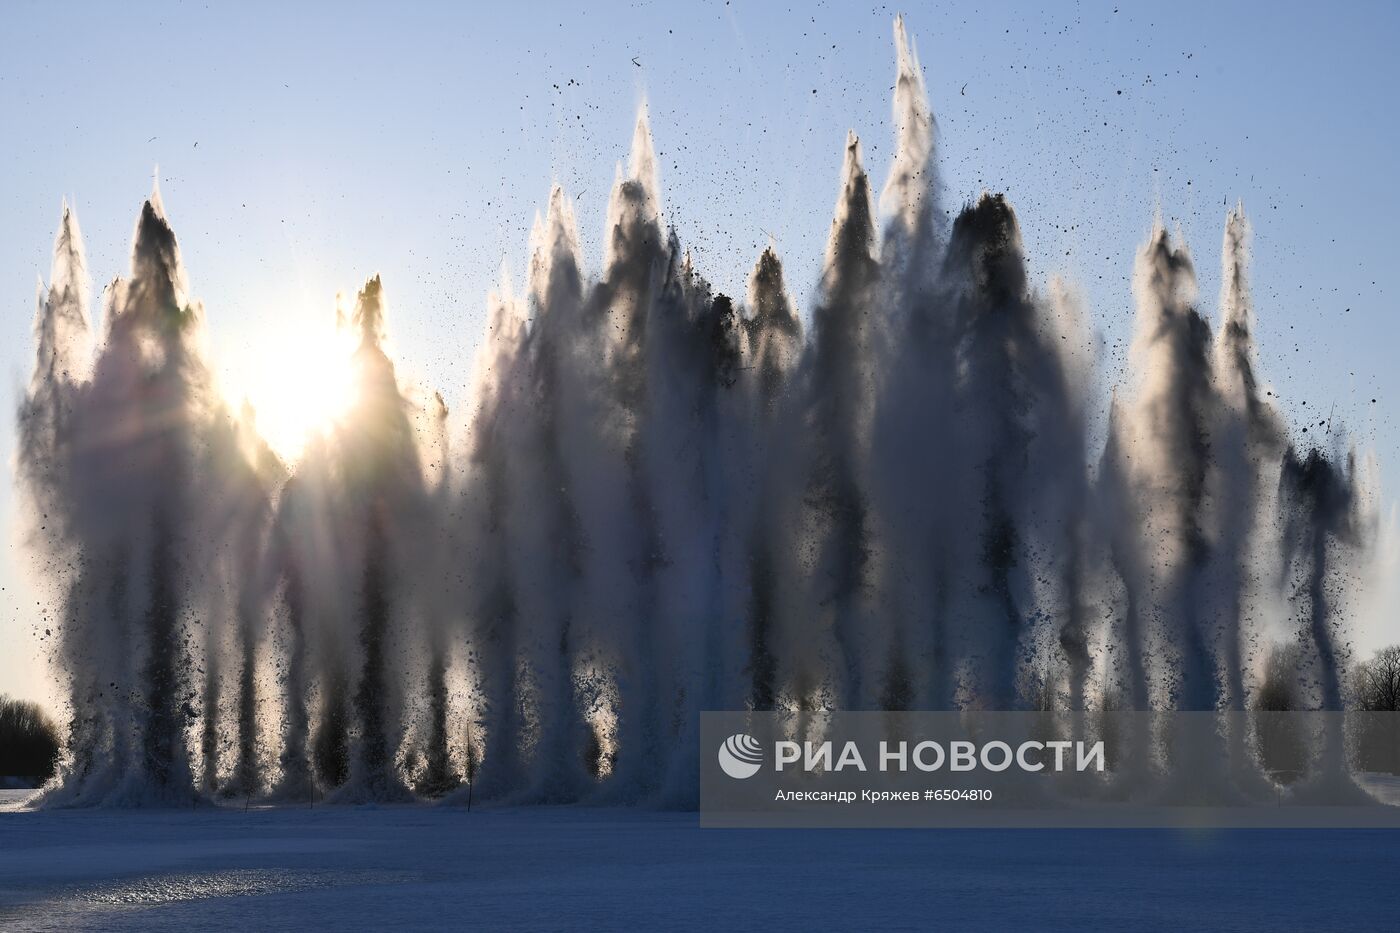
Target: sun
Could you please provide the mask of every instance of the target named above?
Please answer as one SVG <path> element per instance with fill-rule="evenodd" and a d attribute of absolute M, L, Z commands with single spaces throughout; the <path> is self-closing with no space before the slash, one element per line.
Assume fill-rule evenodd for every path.
<path fill-rule="evenodd" d="M 253 405 L 259 433 L 284 462 L 296 463 L 310 438 L 332 426 L 346 412 L 354 396 L 351 363 L 352 344 L 343 330 L 294 325 L 263 345 L 236 372 L 232 381 L 240 388 L 239 396 Z"/>

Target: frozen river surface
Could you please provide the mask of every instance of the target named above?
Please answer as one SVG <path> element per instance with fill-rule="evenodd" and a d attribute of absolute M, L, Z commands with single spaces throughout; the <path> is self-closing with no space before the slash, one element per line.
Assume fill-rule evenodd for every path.
<path fill-rule="evenodd" d="M 1348 931 L 1392 929 L 1400 912 L 1400 830 L 1075 831 L 1057 830 L 702 830 L 695 815 L 595 809 L 473 810 L 422 807 L 29 812 L 17 809 L 28 792 L 0 792 L 0 928 L 17 931 L 245 929 L 275 930 L 472 929 L 498 930 L 835 929 Z"/>

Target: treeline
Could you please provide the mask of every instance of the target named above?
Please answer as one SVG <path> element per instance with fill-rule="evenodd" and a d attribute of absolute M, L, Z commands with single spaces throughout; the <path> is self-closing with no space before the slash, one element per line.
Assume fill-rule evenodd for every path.
<path fill-rule="evenodd" d="M 0 777 L 21 777 L 47 780 L 53 773 L 59 749 L 58 729 L 38 704 L 0 694 Z"/>
<path fill-rule="evenodd" d="M 1350 710 L 1365 713 L 1400 712 L 1400 645 L 1391 645 L 1352 665 L 1345 687 L 1345 707 Z M 1252 708 L 1265 713 L 1300 711 L 1312 708 L 1300 694 L 1299 685 L 1312 676 L 1303 644 L 1297 640 L 1275 644 L 1266 657 L 1263 674 Z M 1393 717 L 1367 717 L 1358 717 L 1349 729 L 1350 757 L 1356 770 L 1400 774 L 1400 723 Z M 1310 747 L 1298 723 L 1281 719 L 1259 721 L 1259 753 L 1266 769 L 1277 779 L 1287 784 L 1306 771 Z"/>
<path fill-rule="evenodd" d="M 1352 704 L 1355 709 L 1366 711 L 1400 711 L 1400 645 L 1393 645 L 1380 650 L 1368 661 L 1362 662 L 1355 667 L 1352 677 Z"/>
<path fill-rule="evenodd" d="M 1263 675 L 1252 706 L 1258 711 L 1281 712 L 1302 710 L 1311 708 L 1300 695 L 1299 684 L 1307 681 L 1310 673 L 1304 647 L 1297 641 L 1286 641 L 1273 646 L 1266 657 Z M 1400 644 L 1379 649 L 1371 658 L 1355 663 L 1350 672 L 1345 696 L 1347 709 L 1369 712 L 1387 712 L 1400 711 Z"/>

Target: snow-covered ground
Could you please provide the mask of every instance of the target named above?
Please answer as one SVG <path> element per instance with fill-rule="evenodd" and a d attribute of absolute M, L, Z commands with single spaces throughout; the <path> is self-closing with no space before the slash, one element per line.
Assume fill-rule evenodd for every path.
<path fill-rule="evenodd" d="M 673 929 L 1238 930 L 1393 930 L 1400 909 L 1400 831 L 996 831 L 702 830 L 695 815 L 578 808 L 517 810 L 404 807 L 163 811 L 24 811 L 17 808 L 30 792 L 2 791 L 0 818 L 0 929 L 12 931 L 244 929 L 309 931 L 315 929 L 652 930 Z"/>

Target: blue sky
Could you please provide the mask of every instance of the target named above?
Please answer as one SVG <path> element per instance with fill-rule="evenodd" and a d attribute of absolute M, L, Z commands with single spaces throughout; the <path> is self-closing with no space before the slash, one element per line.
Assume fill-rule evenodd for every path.
<path fill-rule="evenodd" d="M 193 291 L 207 306 L 211 354 L 228 386 L 257 384 L 259 367 L 288 364 L 278 337 L 328 322 L 336 294 L 381 271 L 391 302 L 393 351 L 414 378 L 460 402 L 484 319 L 484 299 L 505 259 L 520 277 L 531 219 L 556 179 L 575 197 L 588 263 L 596 270 L 607 192 L 641 99 L 650 104 L 667 216 L 717 289 L 741 295 L 749 267 L 771 234 L 803 311 L 809 308 L 836 190 L 845 130 L 856 129 L 878 184 L 891 160 L 892 6 L 721 2 L 490 4 L 6 4 L 0 66 L 0 349 L 5 405 L 13 411 L 29 369 L 35 273 L 46 273 L 62 196 L 77 204 L 95 284 L 124 272 L 133 222 L 157 164 L 166 207 L 180 240 Z M 1396 38 L 1400 12 L 1391 3 L 1105 3 L 911 3 L 902 8 L 918 45 L 937 119 L 949 207 L 987 189 L 1007 192 L 1019 212 L 1036 281 L 1059 273 L 1082 287 L 1104 341 L 1107 383 L 1120 376 L 1131 324 L 1130 263 L 1157 210 L 1185 233 L 1200 269 L 1202 303 L 1213 312 L 1224 211 L 1241 197 L 1255 226 L 1253 274 L 1264 368 L 1296 425 L 1330 411 L 1393 477 L 1400 460 L 1400 367 L 1394 366 L 1396 272 L 1390 228 L 1399 210 Z M 0 556 L 0 692 L 48 696 L 33 634 L 35 597 L 23 584 L 24 557 L 9 538 Z M 0 519 L 10 526 L 12 487 L 0 483 Z M 0 419 L 0 445 L 13 449 L 13 419 Z"/>

